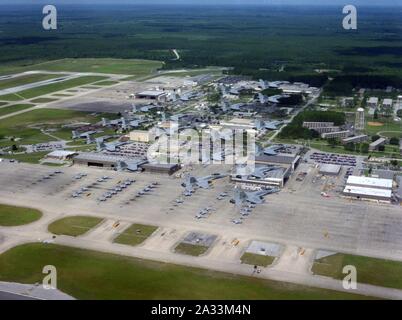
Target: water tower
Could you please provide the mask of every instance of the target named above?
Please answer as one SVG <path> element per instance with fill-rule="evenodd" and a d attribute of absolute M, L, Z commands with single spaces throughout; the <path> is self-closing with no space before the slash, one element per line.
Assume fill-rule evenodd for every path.
<path fill-rule="evenodd" d="M 365 111 L 363 108 L 359 108 L 356 113 L 355 128 L 356 131 L 363 131 L 365 128 Z"/>

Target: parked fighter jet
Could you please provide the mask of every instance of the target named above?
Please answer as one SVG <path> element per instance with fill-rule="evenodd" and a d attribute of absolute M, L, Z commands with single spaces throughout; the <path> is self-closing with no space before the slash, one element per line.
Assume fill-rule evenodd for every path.
<path fill-rule="evenodd" d="M 258 120 L 255 122 L 255 126 L 257 130 L 265 129 L 274 131 L 280 129 L 277 127 L 281 125 L 285 122 L 279 120 L 277 121 L 264 121 Z"/>
<path fill-rule="evenodd" d="M 119 142 L 119 141 L 107 143 L 104 142 L 99 140 L 96 140 L 97 147 L 97 151 L 101 151 L 105 150 L 111 152 L 113 152 L 121 146 L 128 144 L 128 142 Z"/>
<path fill-rule="evenodd" d="M 214 174 L 209 176 L 197 178 L 192 176 L 188 176 L 185 181 L 182 185 L 186 190 L 187 191 L 193 192 L 194 191 L 194 187 L 197 187 L 205 189 L 209 189 L 211 184 L 213 180 L 220 179 L 226 177 L 226 175 L 218 174 Z"/>
<path fill-rule="evenodd" d="M 278 188 L 272 188 L 264 190 L 256 191 L 245 191 L 238 188 L 235 188 L 234 197 L 230 202 L 239 206 L 243 205 L 246 201 L 252 204 L 260 204 L 264 203 L 264 197 L 267 195 L 279 192 L 281 190 Z"/>
<path fill-rule="evenodd" d="M 273 145 L 269 147 L 264 149 L 263 152 L 266 155 L 270 156 L 274 156 L 278 154 L 281 149 L 283 149 L 283 145 Z"/>
<path fill-rule="evenodd" d="M 133 172 L 141 171 L 142 170 L 140 166 L 146 163 L 148 161 L 142 160 L 131 160 L 129 161 L 118 161 L 117 166 L 117 171 L 121 171 L 126 170 Z"/>

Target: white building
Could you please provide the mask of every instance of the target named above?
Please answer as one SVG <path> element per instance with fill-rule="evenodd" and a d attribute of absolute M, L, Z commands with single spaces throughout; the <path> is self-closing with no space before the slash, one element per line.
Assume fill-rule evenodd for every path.
<path fill-rule="evenodd" d="M 391 99 L 384 99 L 382 105 L 383 108 L 387 108 L 388 109 L 393 107 L 393 100 Z"/>
<path fill-rule="evenodd" d="M 365 129 L 365 110 L 362 108 L 358 108 L 356 113 L 355 126 L 355 130 L 361 131 Z"/>
<path fill-rule="evenodd" d="M 367 106 L 370 108 L 377 108 L 378 106 L 379 101 L 378 97 L 370 97 L 367 102 Z"/>
<path fill-rule="evenodd" d="M 343 194 L 346 197 L 360 200 L 375 201 L 389 203 L 391 202 L 392 195 L 393 181 L 392 179 L 383 179 L 366 177 L 354 176 L 350 176 L 346 184 Z"/>

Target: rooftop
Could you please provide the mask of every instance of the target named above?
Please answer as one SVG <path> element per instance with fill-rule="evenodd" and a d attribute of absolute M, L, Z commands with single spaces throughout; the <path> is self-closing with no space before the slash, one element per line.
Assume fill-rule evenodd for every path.
<path fill-rule="evenodd" d="M 368 187 L 377 188 L 383 188 L 392 189 L 393 185 L 393 180 L 389 179 L 372 178 L 368 177 L 352 176 L 350 176 L 347 181 L 347 185 L 353 184 L 354 185 L 363 185 Z"/>
<path fill-rule="evenodd" d="M 370 188 L 351 186 L 346 186 L 344 190 L 344 193 L 357 196 L 361 195 L 366 196 L 378 197 L 385 198 L 391 198 L 392 194 L 392 190 L 387 190 Z"/>

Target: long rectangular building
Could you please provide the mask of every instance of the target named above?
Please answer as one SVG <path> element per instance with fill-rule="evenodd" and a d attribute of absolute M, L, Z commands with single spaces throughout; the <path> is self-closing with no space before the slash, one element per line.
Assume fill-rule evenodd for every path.
<path fill-rule="evenodd" d="M 362 200 L 376 201 L 390 203 L 392 198 L 393 179 L 383 179 L 366 177 L 354 176 L 350 176 L 345 187 L 343 194 L 346 197 Z"/>
<path fill-rule="evenodd" d="M 350 176 L 347 181 L 347 185 L 353 186 L 364 187 L 382 189 L 388 190 L 393 188 L 393 180 L 389 179 L 385 179 L 366 177 L 354 176 Z"/>
<path fill-rule="evenodd" d="M 363 200 L 367 200 L 371 201 L 373 200 L 378 201 L 385 202 L 389 203 L 391 199 L 392 195 L 392 190 L 385 190 L 372 188 L 368 188 L 352 186 L 346 186 L 345 190 L 344 191 L 344 195 L 355 198 Z"/>

